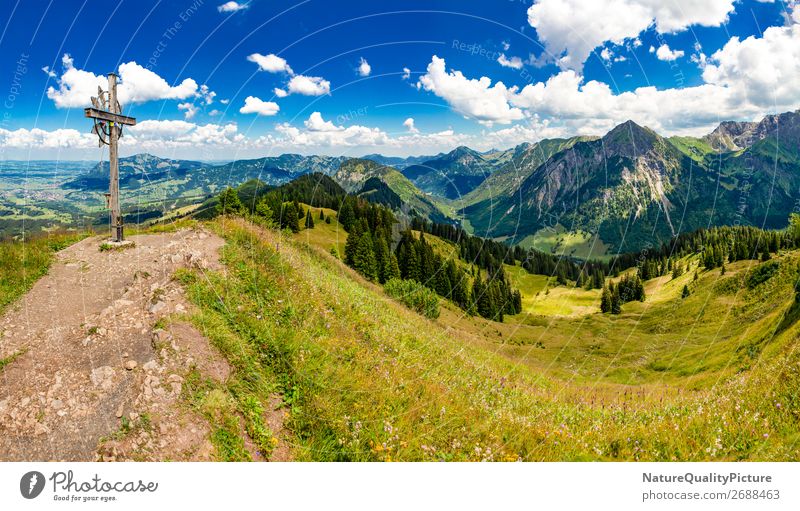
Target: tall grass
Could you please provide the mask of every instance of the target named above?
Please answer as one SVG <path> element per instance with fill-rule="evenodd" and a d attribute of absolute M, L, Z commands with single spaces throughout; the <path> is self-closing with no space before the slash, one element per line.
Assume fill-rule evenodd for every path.
<path fill-rule="evenodd" d="M 0 312 L 30 289 L 37 280 L 46 274 L 53 260 L 55 253 L 84 238 L 88 234 L 82 233 L 58 233 L 32 237 L 23 241 L 17 240 L 8 240 L 0 242 Z"/>
<path fill-rule="evenodd" d="M 569 381 L 548 377 L 497 353 L 386 299 L 378 290 L 343 271 L 339 262 L 326 255 L 305 249 L 280 234 L 231 219 L 212 225 L 227 241 L 223 257 L 228 273 L 205 277 L 189 272 L 182 278 L 199 310 L 197 324 L 209 324 L 212 341 L 223 331 L 226 339 L 220 350 L 236 368 L 235 383 L 227 390 L 240 410 L 244 401 L 238 396 L 248 394 L 263 403 L 273 384 L 282 395 L 289 414 L 287 424 L 294 436 L 294 458 L 301 460 L 787 460 L 798 459 L 800 361 L 792 342 L 800 333 L 797 324 L 788 326 L 774 343 L 782 347 L 767 360 L 754 359 L 752 368 L 707 390 L 660 394 L 633 387 L 615 402 L 595 402 L 588 387 L 573 387 Z"/>

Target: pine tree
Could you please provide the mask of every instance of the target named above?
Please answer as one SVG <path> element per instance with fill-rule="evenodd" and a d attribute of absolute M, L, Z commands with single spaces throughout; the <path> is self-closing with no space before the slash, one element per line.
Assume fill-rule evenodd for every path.
<path fill-rule="evenodd" d="M 237 191 L 230 187 L 227 187 L 219 196 L 219 202 L 217 206 L 217 212 L 220 214 L 241 215 L 244 211 L 244 207 L 238 195 Z"/>
<path fill-rule="evenodd" d="M 319 215 L 319 219 L 324 221 L 326 218 L 324 214 L 324 210 L 322 209 L 320 209 Z"/>
<path fill-rule="evenodd" d="M 612 297 L 609 291 L 608 287 L 604 286 L 601 297 L 601 304 L 600 308 L 602 313 L 607 313 L 611 311 L 611 305 Z"/>
<path fill-rule="evenodd" d="M 771 260 L 771 256 L 767 247 L 765 246 L 764 250 L 762 252 L 761 257 L 761 261 L 764 262 Z"/>
<path fill-rule="evenodd" d="M 613 290 L 611 296 L 611 307 L 610 312 L 613 314 L 621 314 L 621 301 L 619 291 L 619 286 L 613 286 Z"/>
<path fill-rule="evenodd" d="M 690 294 L 690 293 L 689 289 L 687 285 L 684 285 L 682 292 L 681 298 L 683 299 L 687 298 Z"/>
<path fill-rule="evenodd" d="M 386 261 L 386 266 L 384 269 L 384 276 L 386 282 L 394 278 L 400 278 L 400 271 L 397 258 L 394 253 L 390 252 L 388 257 Z"/>
<path fill-rule="evenodd" d="M 354 258 L 359 240 L 362 232 L 360 223 L 356 223 L 348 234 L 348 236 L 345 244 L 344 257 L 345 265 L 354 266 Z"/>
<path fill-rule="evenodd" d="M 288 228 L 294 232 L 299 232 L 299 218 L 295 205 L 290 202 L 283 205 L 283 214 L 281 218 L 281 228 Z"/>
<path fill-rule="evenodd" d="M 376 236 L 373 242 L 376 263 L 377 275 L 380 283 L 385 283 L 388 279 L 386 276 L 386 271 L 389 255 L 389 250 L 385 238 Z"/>
<path fill-rule="evenodd" d="M 256 214 L 265 219 L 272 221 L 273 219 L 273 212 L 266 200 L 262 200 L 257 203 L 255 209 Z"/>
<path fill-rule="evenodd" d="M 353 255 L 353 268 L 364 276 L 370 280 L 378 280 L 377 267 L 373 245 L 372 236 L 368 231 L 364 231 L 360 235 L 356 245 L 355 252 Z"/>
<path fill-rule="evenodd" d="M 305 228 L 309 229 L 314 228 L 314 220 L 313 218 L 310 207 L 307 211 L 305 219 Z"/>
<path fill-rule="evenodd" d="M 339 212 L 338 219 L 346 231 L 350 231 L 356 219 L 354 211 L 350 200 L 345 199 L 340 211 Z"/>

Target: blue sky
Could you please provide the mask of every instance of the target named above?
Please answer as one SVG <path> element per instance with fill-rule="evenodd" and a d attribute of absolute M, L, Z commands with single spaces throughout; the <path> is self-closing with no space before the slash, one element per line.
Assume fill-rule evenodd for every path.
<path fill-rule="evenodd" d="M 464 144 L 483 150 L 556 136 L 600 134 L 629 118 L 667 134 L 703 134 L 722 119 L 749 119 L 800 107 L 800 10 L 793 2 L 744 0 L 615 0 L 459 1 L 345 2 L 253 0 L 248 3 L 196 0 L 150 2 L 130 0 L 119 2 L 4 1 L 0 45 L 5 94 L 0 130 L 0 149 L 4 158 L 96 158 L 97 150 L 81 109 L 103 74 L 116 68 L 122 74 L 124 110 L 141 122 L 123 138 L 122 154 L 149 151 L 163 156 L 222 159 L 294 152 L 358 155 L 373 151 L 388 154 L 430 154 Z"/>

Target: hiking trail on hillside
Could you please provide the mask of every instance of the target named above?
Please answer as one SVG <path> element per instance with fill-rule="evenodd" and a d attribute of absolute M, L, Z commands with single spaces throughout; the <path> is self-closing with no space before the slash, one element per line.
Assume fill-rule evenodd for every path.
<path fill-rule="evenodd" d="M 215 460 L 214 448 L 208 436 L 214 426 L 182 400 L 182 386 L 186 373 L 195 367 L 203 376 L 223 383 L 232 371 L 229 363 L 187 319 L 193 308 L 186 299 L 181 285 L 171 279 L 177 268 L 225 271 L 219 260 L 223 239 L 202 228 L 187 228 L 176 232 L 129 236 L 136 246 L 123 250 L 100 251 L 101 237 L 88 238 L 58 253 L 50 271 L 0 317 L 0 358 L 16 357 L 0 371 L 0 461 Z M 288 448 L 283 440 L 282 411 L 270 409 L 264 413 L 281 441 L 270 459 L 288 460 Z M 263 459 L 251 444 L 247 446 L 255 460 Z"/>

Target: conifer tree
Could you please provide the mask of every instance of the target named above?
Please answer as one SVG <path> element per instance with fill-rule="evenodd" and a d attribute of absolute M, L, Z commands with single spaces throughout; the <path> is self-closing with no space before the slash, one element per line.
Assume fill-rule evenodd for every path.
<path fill-rule="evenodd" d="M 309 229 L 314 228 L 314 220 L 313 218 L 310 207 L 307 211 L 305 219 L 305 228 Z"/>
<path fill-rule="evenodd" d="M 322 209 L 320 209 L 319 215 L 319 219 L 324 221 L 326 218 L 324 214 L 324 210 Z"/>
<path fill-rule="evenodd" d="M 398 263 L 397 258 L 394 253 L 390 252 L 388 257 L 386 261 L 386 266 L 384 269 L 384 276 L 386 282 L 394 278 L 400 278 L 400 271 Z"/>
<path fill-rule="evenodd" d="M 613 288 L 611 295 L 611 308 L 610 312 L 613 314 L 621 314 L 621 301 L 619 291 L 619 286 L 612 286 Z"/>
<path fill-rule="evenodd" d="M 219 202 L 217 206 L 217 212 L 221 214 L 241 215 L 244 211 L 244 207 L 238 195 L 237 191 L 230 187 L 227 187 L 219 196 Z"/>
<path fill-rule="evenodd" d="M 338 215 L 338 219 L 339 221 L 346 231 L 350 231 L 355 221 L 355 213 L 352 205 L 350 200 L 345 199 L 341 208 Z"/>
<path fill-rule="evenodd" d="M 684 299 L 686 298 L 691 294 L 687 285 L 684 285 L 681 296 L 683 300 Z"/>
<path fill-rule="evenodd" d="M 600 308 L 602 313 L 607 313 L 611 311 L 611 305 L 612 297 L 610 292 L 607 286 L 604 286 L 601 297 L 601 304 Z"/>
<path fill-rule="evenodd" d="M 288 228 L 294 232 L 299 232 L 299 218 L 296 207 L 293 203 L 289 202 L 289 203 L 284 204 L 283 213 L 281 220 L 281 228 Z"/>
<path fill-rule="evenodd" d="M 353 256 L 353 265 L 354 269 L 370 280 L 374 281 L 378 279 L 377 271 L 377 267 L 373 245 L 372 236 L 368 231 L 364 231 L 359 236 Z"/>

